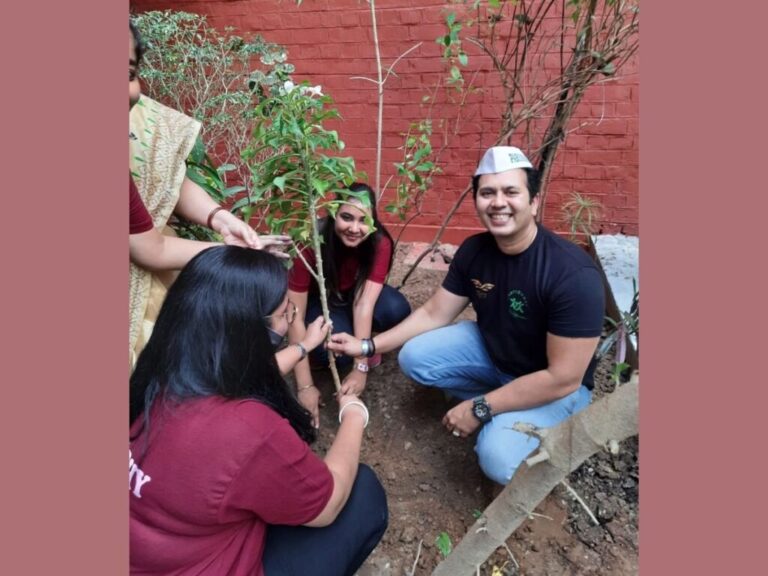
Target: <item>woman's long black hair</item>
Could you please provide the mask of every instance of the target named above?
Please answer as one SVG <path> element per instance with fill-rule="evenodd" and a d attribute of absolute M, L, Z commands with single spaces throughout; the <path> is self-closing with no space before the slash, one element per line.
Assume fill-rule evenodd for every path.
<path fill-rule="evenodd" d="M 375 233 L 371 234 L 356 248 L 358 255 L 359 266 L 353 292 L 354 298 L 358 297 L 371 272 L 378 244 L 386 238 L 392 247 L 387 270 L 391 269 L 394 253 L 394 242 L 390 234 L 378 218 L 376 207 L 376 195 L 372 188 L 366 184 L 357 182 L 349 186 L 349 190 L 356 193 L 366 193 L 370 201 L 371 215 L 376 229 Z M 342 300 L 343 296 L 340 289 L 337 265 L 339 260 L 338 253 L 345 248 L 343 243 L 335 233 L 335 220 L 331 214 L 324 221 L 321 233 L 323 238 L 322 250 L 323 270 L 326 279 L 327 289 L 331 296 L 338 300 Z"/>
<path fill-rule="evenodd" d="M 309 443 L 315 439 L 310 413 L 299 404 L 280 374 L 267 330 L 268 317 L 282 303 L 287 290 L 287 272 L 278 258 L 266 252 L 231 246 L 208 248 L 191 260 L 171 287 L 159 314 L 151 337 L 139 358 L 130 381 L 130 422 L 142 416 L 146 427 L 152 402 L 166 398 L 181 401 L 193 397 L 216 396 L 233 399 L 251 398 L 262 402 L 287 419 L 300 437 Z"/>
<path fill-rule="evenodd" d="M 140 34 L 137 27 L 134 22 L 133 19 L 129 18 L 129 29 L 133 36 L 134 40 L 134 45 L 136 56 L 136 62 L 137 66 L 140 65 L 142 58 L 146 48 L 143 42 Z"/>

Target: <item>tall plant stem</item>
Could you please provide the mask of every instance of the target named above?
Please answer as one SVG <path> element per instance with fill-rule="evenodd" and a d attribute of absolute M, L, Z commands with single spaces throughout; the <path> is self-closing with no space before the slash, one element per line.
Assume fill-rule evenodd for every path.
<path fill-rule="evenodd" d="M 321 247 L 321 241 L 318 226 L 317 212 L 312 192 L 311 191 L 308 203 L 308 208 L 310 220 L 312 224 L 312 236 L 313 246 L 316 258 L 316 268 L 320 299 L 323 316 L 326 323 L 330 323 L 330 315 L 324 274 L 323 269 L 323 261 Z M 328 357 L 329 365 L 337 392 L 341 389 L 341 382 L 333 353 L 328 352 Z M 302 160 L 305 174 L 305 178 L 311 190 L 312 184 L 311 171 L 307 159 L 310 152 L 305 148 Z M 330 331 L 327 339 L 330 340 Z"/>
<path fill-rule="evenodd" d="M 381 189 L 380 185 L 381 175 L 382 140 L 383 107 L 384 101 L 384 81 L 382 77 L 382 68 L 377 28 L 376 12 L 375 7 L 375 0 L 369 0 L 372 22 L 372 26 L 377 67 L 378 106 L 377 125 L 377 141 L 375 187 L 376 192 L 380 193 Z"/>
<path fill-rule="evenodd" d="M 472 189 L 470 185 L 464 189 L 444 219 L 432 242 L 419 256 L 411 266 L 401 281 L 398 289 L 402 288 L 410 276 L 418 266 L 421 261 L 426 255 L 435 250 L 437 247 L 442 236 L 446 229 L 449 222 L 462 203 L 464 199 Z"/>

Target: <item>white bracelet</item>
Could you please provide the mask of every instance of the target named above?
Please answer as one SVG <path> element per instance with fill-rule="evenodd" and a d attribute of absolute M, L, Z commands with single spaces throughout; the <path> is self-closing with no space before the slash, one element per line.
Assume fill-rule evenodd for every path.
<path fill-rule="evenodd" d="M 365 418 L 364 428 L 367 427 L 369 420 L 369 413 L 367 408 L 362 402 L 358 401 L 350 401 L 342 407 L 339 413 L 339 423 L 342 424 L 342 416 L 346 408 L 352 405 L 358 406 L 362 408 Z"/>

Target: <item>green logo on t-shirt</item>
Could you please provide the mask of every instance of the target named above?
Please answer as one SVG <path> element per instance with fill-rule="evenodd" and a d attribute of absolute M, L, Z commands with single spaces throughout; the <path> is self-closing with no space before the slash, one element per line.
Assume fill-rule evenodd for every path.
<path fill-rule="evenodd" d="M 512 316 L 519 319 L 527 319 L 526 316 L 527 300 L 525 295 L 521 290 L 513 289 L 508 294 L 509 311 Z"/>

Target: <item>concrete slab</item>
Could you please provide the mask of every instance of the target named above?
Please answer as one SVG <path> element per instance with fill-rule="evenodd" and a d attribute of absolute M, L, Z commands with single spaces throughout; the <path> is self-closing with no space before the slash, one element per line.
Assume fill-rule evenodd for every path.
<path fill-rule="evenodd" d="M 633 279 L 639 291 L 639 238 L 635 236 L 618 235 L 597 235 L 592 237 L 597 257 L 605 274 L 617 309 L 621 313 L 630 311 L 634 293 Z M 636 336 L 631 336 L 632 345 L 637 348 Z"/>
<path fill-rule="evenodd" d="M 603 235 L 591 236 L 596 252 L 610 285 L 618 307 L 622 312 L 629 312 L 634 294 L 633 278 L 639 290 L 639 237 L 619 235 Z"/>

